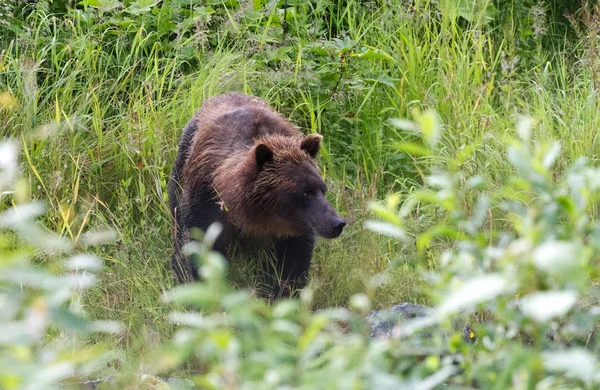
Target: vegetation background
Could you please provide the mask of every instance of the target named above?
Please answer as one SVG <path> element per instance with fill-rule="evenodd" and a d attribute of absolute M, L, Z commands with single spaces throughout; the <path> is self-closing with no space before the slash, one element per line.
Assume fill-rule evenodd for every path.
<path fill-rule="evenodd" d="M 17 192 L 25 199 L 45 201 L 49 209 L 41 220 L 48 230 L 72 242 L 75 249 L 97 255 L 103 267 L 98 281 L 79 301 L 87 319 L 115 319 L 125 327 L 118 337 L 97 335 L 90 341 L 129 356 L 141 356 L 171 339 L 178 326 L 168 317 L 174 306 L 163 301 L 172 284 L 169 265 L 172 243 L 172 223 L 167 204 L 167 184 L 181 130 L 205 98 L 230 90 L 261 96 L 306 131 L 325 135 L 320 167 L 330 187 L 330 200 L 350 224 L 342 237 L 334 241 L 319 241 L 312 273 L 310 310 L 347 306 L 352 297 L 365 292 L 371 308 L 384 308 L 403 301 L 426 304 L 438 302 L 427 276 L 435 274 L 448 281 L 441 254 L 463 238 L 461 220 L 477 213 L 478 192 L 468 191 L 452 205 L 420 203 L 402 216 L 402 235 L 388 226 L 365 224 L 375 209 L 384 220 L 392 212 L 382 206 L 369 207 L 369 202 L 393 194 L 391 205 L 434 186 L 425 178 L 443 167 L 457 174 L 456 187 L 469 185 L 469 177 L 480 177 L 489 194 L 506 194 L 505 184 L 524 168 L 507 157 L 507 147 L 518 134 L 516 122 L 523 113 L 533 118 L 523 139 L 538 142 L 561 140 L 561 154 L 536 163 L 535 154 L 524 159 L 556 180 L 579 156 L 587 156 L 592 167 L 598 159 L 600 115 L 598 99 L 600 12 L 597 4 L 577 1 L 443 0 L 280 0 L 276 1 L 190 0 L 48 0 L 4 1 L 0 4 L 0 128 L 4 137 L 19 141 L 23 179 Z M 500 231 L 526 232 L 502 207 L 502 201 L 493 198 L 479 229 L 489 232 L 487 244 L 497 241 Z M 232 264 L 228 277 L 236 286 L 254 288 L 252 265 Z M 544 200 L 540 188 L 512 187 L 510 198 L 528 204 Z M 85 242 L 86 233 L 108 229 L 116 233 L 116 240 L 92 248 Z M 34 263 L 53 267 L 54 253 L 32 252 Z M 19 203 L 9 194 L 2 197 L 5 210 Z M 559 231 L 564 215 L 547 222 Z M 595 286 L 592 273 L 586 268 L 587 286 Z M 591 201 L 585 215 L 596 216 L 596 207 Z M 596 293 L 586 295 L 586 303 L 594 305 Z M 526 175 L 523 181 L 535 184 L 536 179 Z M 415 123 L 393 119 L 414 117 Z"/>

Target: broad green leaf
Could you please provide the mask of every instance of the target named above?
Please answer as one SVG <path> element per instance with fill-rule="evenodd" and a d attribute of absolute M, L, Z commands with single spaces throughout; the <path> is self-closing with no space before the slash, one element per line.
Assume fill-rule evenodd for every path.
<path fill-rule="evenodd" d="M 399 118 L 391 118 L 387 120 L 388 123 L 393 126 L 400 129 L 409 131 L 411 132 L 415 132 L 415 133 L 419 131 L 419 127 L 417 123 L 407 120 Z"/>
<path fill-rule="evenodd" d="M 316 314 L 312 319 L 308 327 L 305 331 L 300 337 L 298 341 L 298 345 L 301 351 L 305 351 L 311 344 L 328 322 L 326 317 L 320 314 Z"/>
<path fill-rule="evenodd" d="M 84 0 L 79 3 L 81 5 L 99 9 L 104 12 L 112 11 L 119 8 L 123 7 L 122 2 L 115 0 Z"/>
<path fill-rule="evenodd" d="M 97 270 L 101 269 L 102 265 L 100 261 L 94 256 L 85 254 L 79 254 L 74 256 L 66 261 L 66 267 L 71 270 Z"/>
<path fill-rule="evenodd" d="M 169 319 L 171 323 L 178 324 L 186 326 L 202 328 L 207 326 L 207 322 L 206 318 L 203 314 L 199 313 L 185 312 L 171 312 L 169 315 Z"/>
<path fill-rule="evenodd" d="M 371 308 L 371 303 L 367 295 L 363 293 L 357 293 L 359 294 L 354 294 L 350 299 L 349 306 L 353 309 L 366 314 Z"/>
<path fill-rule="evenodd" d="M 523 151 L 514 146 L 510 146 L 507 151 L 507 156 L 509 160 L 513 165 L 513 166 L 519 170 L 521 174 L 528 175 L 531 170 L 531 163 L 530 156 L 526 155 Z"/>
<path fill-rule="evenodd" d="M 301 327 L 296 323 L 292 321 L 279 319 L 272 322 L 271 325 L 272 330 L 282 333 L 288 333 L 296 337 L 301 334 Z"/>
<path fill-rule="evenodd" d="M 549 291 L 547 292 L 539 292 L 530 294 L 522 298 L 519 303 L 522 312 L 527 316 L 538 322 L 545 322 L 566 315 L 576 302 L 578 294 L 574 291 Z"/>
<path fill-rule="evenodd" d="M 465 226 L 467 230 L 470 234 L 476 234 L 478 230 L 484 223 L 491 205 L 490 199 L 487 196 L 483 195 L 478 197 L 474 210 L 473 214 L 466 223 Z"/>
<path fill-rule="evenodd" d="M 430 244 L 433 238 L 440 237 L 449 238 L 455 240 L 463 240 L 465 235 L 452 226 L 442 225 L 441 224 L 431 228 L 417 238 L 417 248 L 420 250 L 427 248 Z"/>
<path fill-rule="evenodd" d="M 14 206 L 0 214 L 0 227 L 5 228 L 16 228 L 20 224 L 30 221 L 42 215 L 45 211 L 45 207 L 43 203 L 39 202 L 33 202 L 28 204 Z"/>
<path fill-rule="evenodd" d="M 551 147 L 546 153 L 543 158 L 542 164 L 544 168 L 549 169 L 554 163 L 558 157 L 560 153 L 561 149 L 561 144 L 558 142 L 554 142 Z"/>
<path fill-rule="evenodd" d="M 469 189 L 474 189 L 483 190 L 486 186 L 487 182 L 485 177 L 482 175 L 477 175 L 468 179 L 466 183 L 466 188 Z"/>
<path fill-rule="evenodd" d="M 114 242 L 118 237 L 116 230 L 93 230 L 95 231 L 90 231 L 84 234 L 81 238 L 81 242 L 86 245 L 99 245 L 108 244 Z"/>
<path fill-rule="evenodd" d="M 413 156 L 419 156 L 423 157 L 432 156 L 433 154 L 431 150 L 418 144 L 410 142 L 404 142 L 400 143 L 393 143 L 394 148 L 401 152 L 403 152 Z"/>
<path fill-rule="evenodd" d="M 517 122 L 516 129 L 519 136 L 523 141 L 528 142 L 531 137 L 531 133 L 534 121 L 530 116 L 522 116 Z"/>
<path fill-rule="evenodd" d="M 382 60 L 393 61 L 393 57 L 389 55 L 389 54 L 382 50 L 377 48 L 368 48 L 368 49 L 360 53 L 353 55 L 361 59 L 374 60 Z"/>
<path fill-rule="evenodd" d="M 133 2 L 130 6 L 125 9 L 124 12 L 134 15 L 140 15 L 145 13 L 149 13 L 153 7 L 157 5 L 161 0 L 138 0 Z"/>
<path fill-rule="evenodd" d="M 168 302 L 173 302 L 183 304 L 196 304 L 201 306 L 214 303 L 216 298 L 213 290 L 205 284 L 187 284 L 178 286 L 169 290 L 163 298 Z"/>
<path fill-rule="evenodd" d="M 580 245 L 572 242 L 562 241 L 547 241 L 537 247 L 534 251 L 532 255 L 533 264 L 539 269 L 554 274 L 559 274 L 578 265 L 582 259 L 582 254 Z"/>
<path fill-rule="evenodd" d="M 65 361 L 60 361 L 53 364 L 48 364 L 39 371 L 34 373 L 30 378 L 28 378 L 26 389 L 39 389 L 54 388 L 54 384 L 71 377 L 75 374 L 76 367 L 73 362 Z"/>
<path fill-rule="evenodd" d="M 444 383 L 444 382 L 458 371 L 458 367 L 451 365 L 448 366 L 444 367 L 425 379 L 414 384 L 414 385 L 410 387 L 414 390 L 430 390 L 436 388 Z"/>
<path fill-rule="evenodd" d="M 460 311 L 464 309 L 471 310 L 475 305 L 492 300 L 501 295 L 511 291 L 515 288 L 500 274 L 488 274 L 467 281 L 457 290 L 451 293 L 439 306 L 434 309 L 435 316 L 440 317 L 444 317 Z"/>
<path fill-rule="evenodd" d="M 428 175 L 426 179 L 426 183 L 430 186 L 440 189 L 452 189 L 454 186 L 454 184 L 451 176 L 445 172 L 438 172 L 440 173 Z"/>
<path fill-rule="evenodd" d="M 297 313 L 299 308 L 298 302 L 294 300 L 283 300 L 276 303 L 273 309 L 272 315 L 276 318 L 280 319 L 287 318 Z"/>
<path fill-rule="evenodd" d="M 398 226 L 402 223 L 398 216 L 395 208 L 390 208 L 389 206 L 381 204 L 380 202 L 371 202 L 369 205 L 369 210 L 371 211 L 379 217 L 383 219 L 388 222 Z"/>
<path fill-rule="evenodd" d="M 15 321 L 11 322 L 5 323 L 0 323 L 0 347 L 5 346 L 12 346 L 20 344 L 29 344 L 32 340 L 31 335 L 26 324 L 22 321 Z"/>
<path fill-rule="evenodd" d="M 374 75 L 363 77 L 362 79 L 367 82 L 372 83 L 380 83 L 388 86 L 392 88 L 396 88 L 398 86 L 400 79 L 394 78 L 391 77 L 384 74 L 379 74 L 381 75 Z"/>
<path fill-rule="evenodd" d="M 596 357 L 586 350 L 578 348 L 545 352 L 542 353 L 544 365 L 548 370 L 563 372 L 568 376 L 572 378 L 578 379 L 589 385 L 593 380 L 598 368 L 598 363 Z"/>
<path fill-rule="evenodd" d="M 403 240 L 407 238 L 406 232 L 402 229 L 392 224 L 386 222 L 374 221 L 365 221 L 365 227 L 370 230 L 377 233 L 393 238 Z"/>
<path fill-rule="evenodd" d="M 62 307 L 56 308 L 50 308 L 49 313 L 52 320 L 66 329 L 80 333 L 88 333 L 90 330 L 88 323 L 85 319 L 75 314 L 71 311 L 66 308 Z"/>
<path fill-rule="evenodd" d="M 439 119 L 435 111 L 431 109 L 429 109 L 422 113 L 417 110 L 413 110 L 413 115 L 420 128 L 421 133 L 424 139 L 432 148 L 436 146 L 441 136 L 441 126 L 439 122 Z"/>
<path fill-rule="evenodd" d="M 121 334 L 125 330 L 124 325 L 117 321 L 103 320 L 98 320 L 90 323 L 89 326 L 91 331 L 95 332 L 99 332 L 113 334 Z"/>

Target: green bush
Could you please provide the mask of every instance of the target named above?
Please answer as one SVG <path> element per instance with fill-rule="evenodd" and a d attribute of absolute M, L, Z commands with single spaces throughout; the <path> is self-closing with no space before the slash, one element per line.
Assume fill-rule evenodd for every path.
<path fill-rule="evenodd" d="M 594 352 L 597 347 L 596 328 L 600 311 L 593 305 L 598 277 L 599 224 L 592 216 L 600 195 L 600 171 L 582 157 L 557 177 L 552 168 L 560 152 L 561 143 L 536 141 L 532 134 L 532 119 L 523 117 L 517 124 L 518 140 L 508 141 L 506 157 L 513 166 L 513 176 L 505 183 L 487 183 L 483 176 L 463 169 L 463 155 L 450 160 L 446 168 L 433 167 L 425 188 L 410 194 L 396 212 L 397 197 L 387 208 L 377 204 L 374 209 L 384 221 L 374 225 L 379 231 L 413 242 L 422 254 L 438 240 L 450 241 L 450 249 L 440 253 L 440 269 L 426 276 L 430 281 L 436 306 L 429 318 L 417 320 L 398 329 L 396 335 L 401 338 L 424 327 L 438 325 L 448 329 L 450 319 L 471 314 L 474 345 L 466 347 L 455 333 L 446 347 L 455 354 L 463 371 L 449 381 L 458 385 L 480 388 L 558 388 L 576 386 L 594 388 L 600 379 L 597 374 L 598 360 Z M 440 152 L 440 128 L 434 113 L 418 115 L 418 125 L 407 122 L 395 122 L 408 130 L 421 129 L 423 145 L 398 145 L 404 150 L 416 150 L 424 154 L 435 154 Z M 417 212 L 417 205 L 422 209 L 428 206 L 444 215 L 439 223 L 424 232 L 414 235 L 404 227 L 409 215 Z"/>
<path fill-rule="evenodd" d="M 225 262 L 207 249 L 219 229 L 207 232 L 207 243 L 189 247 L 203 259 L 201 271 L 206 282 L 177 288 L 168 294 L 170 300 L 197 307 L 200 311 L 173 312 L 169 318 L 183 328 L 174 335 L 173 345 L 156 365 L 162 370 L 176 367 L 194 358 L 201 368 L 192 378 L 200 388 L 385 388 L 430 389 L 444 383 L 454 388 L 559 388 L 577 386 L 594 389 L 599 381 L 595 331 L 600 313 L 597 307 L 589 307 L 585 300 L 595 292 L 600 225 L 590 217 L 590 209 L 600 197 L 600 170 L 589 166 L 585 159 L 578 160 L 558 180 L 550 170 L 560 151 L 560 143 L 537 143 L 531 137 L 531 121 L 525 117 L 516 125 L 521 138 L 512 142 L 505 154 L 514 167 L 514 176 L 500 188 L 490 189 L 482 178 L 461 170 L 461 156 L 448 162 L 448 167 L 433 166 L 424 188 L 409 195 L 398 209 L 399 197 L 392 196 L 386 204 L 375 203 L 372 207 L 381 220 L 368 222 L 369 227 L 383 234 L 413 243 L 422 251 L 441 239 L 450 241 L 449 249 L 440 254 L 440 269 L 427 275 L 436 305 L 430 315 L 402 323 L 394 329 L 392 339 L 370 339 L 365 319 L 371 304 L 366 295 L 356 295 L 349 303 L 349 309 L 329 309 L 313 313 L 309 310 L 311 291 L 305 290 L 300 300 L 282 301 L 271 307 L 241 291 L 231 291 L 225 279 Z M 433 154 L 439 152 L 440 127 L 433 111 L 416 115 L 417 123 L 395 120 L 394 124 L 420 134 L 423 144 L 398 145 L 401 149 Z M 445 213 L 442 221 L 424 232 L 413 235 L 403 222 L 418 207 Z M 465 339 L 455 324 L 457 319 L 468 319 L 470 314 L 472 334 Z M 431 338 L 424 338 L 422 331 L 436 329 Z"/>
<path fill-rule="evenodd" d="M 191 378 L 202 388 L 434 388 L 442 382 L 453 388 L 597 388 L 597 300 L 599 227 L 596 221 L 598 192 L 597 146 L 597 9 L 565 1 L 294 1 L 150 0 L 14 1 L 0 3 L 0 125 L 3 135 L 22 141 L 23 179 L 15 182 L 16 157 L 11 143 L 0 148 L 2 214 L 0 228 L 0 388 L 49 388 L 115 373 L 124 374 L 105 387 L 139 388 L 140 373 Z M 168 262 L 172 231 L 166 200 L 166 184 L 177 145 L 177 134 L 204 98 L 233 89 L 261 95 L 306 130 L 322 132 L 326 141 L 320 164 L 329 183 L 331 199 L 351 223 L 341 240 L 319 244 L 312 273 L 313 285 L 296 301 L 280 301 L 271 306 L 230 285 L 233 270 L 208 249 L 216 231 L 209 232 L 206 242 L 188 247 L 202 257 L 205 282 L 169 290 Z M 366 313 L 402 300 L 435 303 L 432 315 L 399 324 L 391 339 L 370 339 Z M 92 247 L 102 236 L 84 233 L 104 226 L 115 227 L 117 244 Z M 380 198 L 389 190 L 394 195 L 370 206 L 379 219 L 364 224 L 367 199 Z M 518 139 L 512 140 L 514 112 L 528 112 L 537 119 L 517 122 Z M 415 112 L 414 122 L 399 119 L 418 107 L 438 111 Z"/>
<path fill-rule="evenodd" d="M 595 329 L 600 311 L 585 302 L 595 291 L 600 227 L 589 213 L 600 196 L 600 171 L 580 158 L 558 180 L 550 169 L 560 152 L 560 143 L 537 143 L 531 136 L 531 120 L 524 118 L 516 124 L 520 139 L 513 141 L 505 154 L 514 167 L 514 176 L 500 188 L 490 189 L 482 178 L 462 171 L 460 155 L 443 167 L 432 166 L 424 188 L 408 195 L 402 203 L 397 195 L 385 202 L 371 205 L 380 220 L 367 223 L 372 230 L 415 245 L 419 253 L 441 239 L 453 243 L 440 255 L 440 269 L 427 275 L 436 305 L 430 315 L 401 323 L 393 330 L 391 338 L 371 339 L 365 317 L 372 305 L 366 294 L 353 296 L 348 309 L 334 308 L 311 312 L 311 290 L 303 291 L 300 300 L 283 300 L 271 306 L 241 290 L 232 290 L 227 280 L 225 260 L 209 249 L 220 228 L 214 225 L 207 233 L 203 243 L 190 243 L 185 250 L 199 254 L 204 281 L 175 288 L 165 298 L 183 307 L 168 317 L 178 328 L 171 343 L 150 351 L 139 374 L 169 374 L 193 364 L 191 379 L 201 388 L 391 388 L 431 389 L 442 384 L 463 388 L 555 388 L 578 386 L 591 389 L 598 385 Z M 119 331 L 118 323 L 85 321 L 78 306 L 80 292 L 93 282 L 93 272 L 100 266 L 92 256 L 78 254 L 62 262 L 60 253 L 69 252 L 70 245 L 44 231 L 32 220 L 43 211 L 39 204 L 23 202 L 23 193 L 11 191 L 16 165 L 14 144 L 2 143 L 2 190 L 16 202 L 0 215 L 2 229 L 2 330 L 0 382 L 4 388 L 49 388 L 61 382 L 71 383 L 98 372 L 114 355 L 81 343 L 81 337 L 95 331 Z M 421 136 L 422 143 L 397 145 L 403 150 L 425 154 L 439 154 L 441 134 L 437 116 L 431 111 L 415 115 L 416 123 L 396 119 L 393 124 Z M 417 208 L 445 214 L 440 223 L 415 235 L 405 221 Z M 472 334 L 465 340 L 454 324 L 458 318 L 467 319 L 470 314 Z M 34 255 L 46 265 L 34 267 L 28 259 Z M 424 330 L 434 330 L 431 337 L 422 336 Z M 91 235 L 86 243 L 102 237 Z"/>
<path fill-rule="evenodd" d="M 62 381 L 71 382 L 96 374 L 103 369 L 107 362 L 116 357 L 114 352 L 104 349 L 99 345 L 89 345 L 85 343 L 91 334 L 99 332 L 119 333 L 123 326 L 112 321 L 89 321 L 85 319 L 85 308 L 82 304 L 82 293 L 96 282 L 96 273 L 103 265 L 93 256 L 75 251 L 72 243 L 46 230 L 35 220 L 45 211 L 42 202 L 27 201 L 26 184 L 18 178 L 17 147 L 14 142 L 1 142 L 0 147 L 0 191 L 2 203 L 0 220 L 0 389 L 56 389 Z M 97 232 L 82 237 L 82 243 L 93 245 L 107 238 L 106 233 Z"/>

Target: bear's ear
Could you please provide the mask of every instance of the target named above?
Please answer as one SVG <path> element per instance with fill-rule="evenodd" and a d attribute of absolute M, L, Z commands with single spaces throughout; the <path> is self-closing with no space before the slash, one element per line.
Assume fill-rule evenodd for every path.
<path fill-rule="evenodd" d="M 265 164 L 273 159 L 273 152 L 269 147 L 264 144 L 258 144 L 255 150 L 255 156 L 258 169 L 261 170 Z"/>
<path fill-rule="evenodd" d="M 316 158 L 320 150 L 321 144 L 323 137 L 318 134 L 311 134 L 304 137 L 301 143 L 301 149 L 305 151 L 311 158 Z"/>

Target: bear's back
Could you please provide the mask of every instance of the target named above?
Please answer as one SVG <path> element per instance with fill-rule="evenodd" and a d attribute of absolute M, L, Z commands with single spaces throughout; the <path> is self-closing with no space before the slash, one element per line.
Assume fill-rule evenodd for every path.
<path fill-rule="evenodd" d="M 257 138 L 267 135 L 277 134 L 292 137 L 302 135 L 289 121 L 276 112 L 262 99 L 239 93 L 229 93 L 227 94 L 219 95 L 205 101 L 201 109 L 196 112 L 197 129 L 194 142 L 200 148 L 204 149 L 209 148 L 218 155 L 226 157 L 240 150 L 246 150 L 253 145 Z"/>
<path fill-rule="evenodd" d="M 195 123 L 191 144 L 186 157 L 186 161 L 182 168 L 184 181 L 193 182 L 201 178 L 210 180 L 219 166 L 229 159 L 240 159 L 254 145 L 256 138 L 274 134 L 290 137 L 297 137 L 302 134 L 286 119 L 273 110 L 265 101 L 259 98 L 239 93 L 228 93 L 210 98 L 203 102 L 202 108 L 197 111 L 194 119 Z"/>

